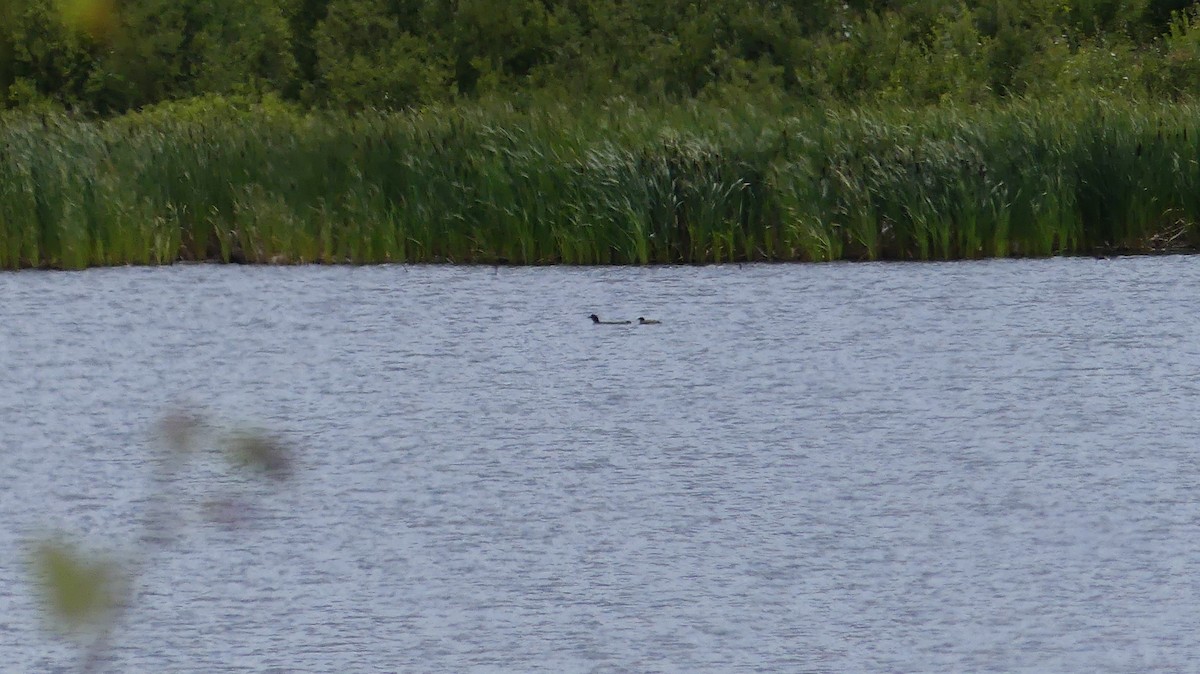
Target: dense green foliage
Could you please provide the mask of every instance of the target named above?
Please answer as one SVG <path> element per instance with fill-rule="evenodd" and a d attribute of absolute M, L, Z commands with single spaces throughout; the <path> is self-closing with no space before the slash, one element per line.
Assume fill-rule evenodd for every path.
<path fill-rule="evenodd" d="M 990 107 L 823 112 L 698 104 L 647 109 L 620 102 L 606 108 L 538 107 L 536 111 L 460 106 L 405 113 L 303 113 L 278 102 L 239 107 L 219 98 L 93 122 L 57 114 L 0 117 L 0 267 L 63 267 L 201 259 L 260 262 L 344 262 L 427 261 L 597 264 L 850 259 L 929 259 L 1195 247 L 1200 240 L 1200 107 L 1191 104 L 1059 103 L 1019 102 Z"/>
<path fill-rule="evenodd" d="M 812 102 L 973 103 L 996 97 L 1101 90 L 1129 97 L 1176 98 L 1200 94 L 1200 30 L 1195 3 L 1178 0 L 777 0 L 662 0 L 635 2 L 616 0 L 189 0 L 0 0 L 0 103 L 5 107 L 62 106 L 89 114 L 121 112 L 154 103 L 210 94 L 274 95 L 306 105 L 354 110 L 370 108 L 396 109 L 479 96 L 521 97 L 533 93 L 561 98 L 625 96 L 646 102 L 701 97 L 725 101 L 745 94 Z"/>
<path fill-rule="evenodd" d="M 693 1 L 551 0 L 0 0 L 0 109 L 0 189 L 0 267 L 61 267 L 196 260 L 303 262 L 449 261 L 534 263 L 639 263 L 747 260 L 918 259 L 1189 248 L 1200 243 L 1196 96 L 1200 95 L 1200 5 L 1178 0 L 917 0 Z"/>

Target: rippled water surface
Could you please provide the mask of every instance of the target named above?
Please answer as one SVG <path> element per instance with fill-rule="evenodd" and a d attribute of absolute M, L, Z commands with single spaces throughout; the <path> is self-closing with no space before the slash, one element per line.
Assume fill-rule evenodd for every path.
<path fill-rule="evenodd" d="M 0 651 L 14 671 L 73 671 L 77 651 L 43 629 L 24 553 L 30 537 L 61 530 L 113 555 L 130 549 L 153 493 L 154 422 L 179 404 L 205 410 L 222 428 L 259 427 L 278 433 L 298 450 L 295 478 L 269 489 L 200 461 L 173 495 L 179 535 L 145 566 L 137 603 L 117 631 L 106 671 L 235 672 L 880 672 L 1190 671 L 1200 660 L 1200 470 L 1200 257 L 629 269 L 394 267 L 253 268 L 210 266 L 0 274 Z M 658 326 L 594 326 L 592 311 L 606 318 L 659 317 Z"/>

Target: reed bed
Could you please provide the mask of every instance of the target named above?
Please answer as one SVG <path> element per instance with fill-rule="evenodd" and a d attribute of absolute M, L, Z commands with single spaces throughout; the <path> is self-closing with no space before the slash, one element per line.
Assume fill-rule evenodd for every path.
<path fill-rule="evenodd" d="M 95 122 L 56 116 L 0 116 L 0 268 L 79 268 L 98 265 L 163 264 L 188 260 L 263 263 L 346 263 L 425 262 L 540 264 L 640 264 L 857 259 L 942 259 L 1195 249 L 1200 242 L 1200 108 L 1190 105 L 1153 105 L 1116 102 L 1018 102 L 986 109 L 880 110 L 733 110 L 697 105 L 650 109 L 618 104 L 596 109 L 554 107 L 524 112 L 502 107 L 443 108 L 405 114 L 300 113 L 275 105 L 246 108 L 212 100 Z"/>

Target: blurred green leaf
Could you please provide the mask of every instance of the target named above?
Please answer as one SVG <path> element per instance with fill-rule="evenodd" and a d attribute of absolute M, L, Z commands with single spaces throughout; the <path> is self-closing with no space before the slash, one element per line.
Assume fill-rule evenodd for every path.
<path fill-rule="evenodd" d="M 116 606 L 116 568 L 110 562 L 90 558 L 67 541 L 51 541 L 40 542 L 34 550 L 32 564 L 40 582 L 41 598 L 59 627 L 75 630 L 104 624 Z"/>
<path fill-rule="evenodd" d="M 248 467 L 261 472 L 271 479 L 284 480 L 291 476 L 292 468 L 291 449 L 279 440 L 260 433 L 245 432 L 234 436 L 227 445 L 232 461 L 237 465 Z"/>
<path fill-rule="evenodd" d="M 177 411 L 164 417 L 157 427 L 166 447 L 176 455 L 187 455 L 194 449 L 195 439 L 203 426 L 203 421 L 200 416 L 186 411 Z"/>
<path fill-rule="evenodd" d="M 57 0 L 58 10 L 64 25 L 78 32 L 88 35 L 94 39 L 102 40 L 108 37 L 116 27 L 118 17 L 116 3 L 112 0 Z"/>

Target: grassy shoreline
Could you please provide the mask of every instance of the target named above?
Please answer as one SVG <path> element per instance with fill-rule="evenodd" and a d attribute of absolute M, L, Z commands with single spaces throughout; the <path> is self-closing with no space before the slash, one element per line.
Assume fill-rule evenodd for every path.
<path fill-rule="evenodd" d="M 1197 250 L 1200 241 L 1200 107 L 1189 104 L 1080 103 L 1024 101 L 986 108 L 815 111 L 681 106 L 651 109 L 619 104 L 597 109 L 465 107 L 385 114 L 300 113 L 277 104 L 242 105 L 207 98 L 100 122 L 39 115 L 0 115 L 0 268 L 61 268 L 196 261 L 283 263 L 675 264 L 756 261 L 913 260 Z"/>

